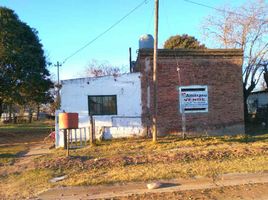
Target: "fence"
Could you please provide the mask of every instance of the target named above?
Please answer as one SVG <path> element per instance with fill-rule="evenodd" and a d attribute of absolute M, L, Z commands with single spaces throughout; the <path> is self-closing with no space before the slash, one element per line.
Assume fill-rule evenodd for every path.
<path fill-rule="evenodd" d="M 4 113 L 4 115 L 3 113 L 0 119 L 1 122 L 5 124 L 12 123 L 19 123 L 17 124 L 29 123 L 29 117 L 28 115 L 20 116 L 16 116 L 18 115 L 14 116 L 15 115 L 10 116 L 9 116 Z M 54 120 L 55 118 L 56 117 L 46 114 L 40 114 L 38 119 L 40 120 L 41 119 L 50 119 Z M 31 118 L 33 121 L 36 120 L 37 120 L 37 114 L 33 114 Z"/>
<path fill-rule="evenodd" d="M 68 148 L 71 149 L 81 148 L 89 144 L 90 140 L 90 128 L 88 127 L 80 127 L 82 128 L 75 129 L 71 129 L 63 130 L 65 129 L 60 129 L 60 132 L 63 132 L 64 135 L 64 146 L 66 149 L 68 144 Z M 65 131 L 67 132 L 64 133 L 64 131 Z"/>

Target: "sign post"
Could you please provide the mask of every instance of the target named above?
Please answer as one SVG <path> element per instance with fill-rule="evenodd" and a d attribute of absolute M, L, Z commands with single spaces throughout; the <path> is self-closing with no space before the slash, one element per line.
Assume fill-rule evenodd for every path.
<path fill-rule="evenodd" d="M 182 136 L 184 138 L 185 138 L 186 132 L 186 114 L 189 113 L 201 113 L 208 112 L 208 90 L 207 86 L 197 85 L 194 85 L 190 86 L 181 86 L 176 88 L 179 92 L 179 103 L 180 101 L 179 108 L 181 114 Z"/>
<path fill-rule="evenodd" d="M 186 120 L 185 115 L 184 108 L 182 108 L 182 138 L 185 139 L 186 131 Z"/>

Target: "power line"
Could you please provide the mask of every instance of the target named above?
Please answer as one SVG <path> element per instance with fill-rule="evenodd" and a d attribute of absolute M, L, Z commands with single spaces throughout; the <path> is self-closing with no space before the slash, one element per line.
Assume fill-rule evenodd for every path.
<path fill-rule="evenodd" d="M 190 0 L 183 0 L 183 1 L 193 4 L 204 7 L 211 9 L 213 9 L 219 12 L 226 13 L 228 13 L 234 15 L 245 17 L 246 17 L 248 16 L 240 13 L 239 13 L 231 11 L 230 11 L 223 9 L 218 8 L 202 3 L 197 2 Z M 259 20 L 264 23 L 267 23 L 268 21 L 268 20 L 258 19 Z"/>
<path fill-rule="evenodd" d="M 206 4 L 201 3 L 190 0 L 183 0 L 186 2 L 200 6 L 208 8 L 213 9 L 220 12 L 228 13 L 242 16 L 245 16 L 239 13 L 234 12 L 225 10 L 226 9 L 215 8 L 217 7 L 210 6 Z"/>
<path fill-rule="evenodd" d="M 150 0 L 145 0 L 143 1 L 131 10 L 125 15 L 109 27 L 104 31 L 98 35 L 90 41 L 80 48 L 73 53 L 69 56 L 64 59 L 62 63 L 63 64 L 69 59 L 81 51 L 94 42 L 105 34 L 113 28 L 120 23 L 131 14 L 136 10 L 142 6 L 142 5 L 147 3 Z"/>

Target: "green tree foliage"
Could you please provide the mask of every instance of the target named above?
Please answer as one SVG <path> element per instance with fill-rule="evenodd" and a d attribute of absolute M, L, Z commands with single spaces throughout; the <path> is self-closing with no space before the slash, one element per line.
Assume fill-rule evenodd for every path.
<path fill-rule="evenodd" d="M 51 98 L 48 91 L 53 85 L 49 77 L 50 76 L 49 72 L 46 68 L 46 61 L 43 50 L 36 31 L 20 20 L 13 10 L 4 7 L 0 7 L 0 103 L 25 105 L 26 104 L 37 104 L 44 103 L 50 100 Z"/>
<path fill-rule="evenodd" d="M 166 40 L 164 44 L 164 48 L 169 49 L 177 49 L 181 48 L 190 49 L 204 49 L 206 48 L 205 45 L 201 44 L 195 37 L 187 35 L 188 34 L 184 34 L 182 35 L 178 35 L 172 36 L 168 39 Z"/>

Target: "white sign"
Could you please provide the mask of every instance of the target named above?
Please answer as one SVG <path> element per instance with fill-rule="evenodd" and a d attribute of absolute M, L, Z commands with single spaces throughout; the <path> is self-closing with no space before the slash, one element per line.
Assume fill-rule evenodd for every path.
<path fill-rule="evenodd" d="M 208 91 L 207 86 L 204 86 L 195 85 L 191 86 L 185 86 L 179 87 L 180 110 L 181 114 L 184 110 L 184 113 L 191 113 L 208 112 Z"/>

